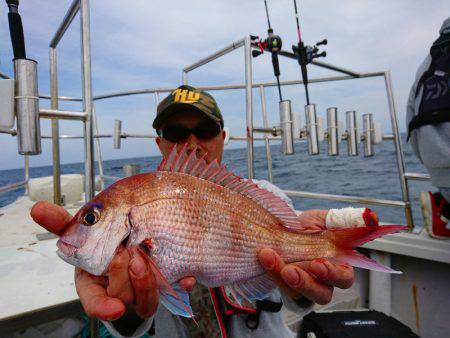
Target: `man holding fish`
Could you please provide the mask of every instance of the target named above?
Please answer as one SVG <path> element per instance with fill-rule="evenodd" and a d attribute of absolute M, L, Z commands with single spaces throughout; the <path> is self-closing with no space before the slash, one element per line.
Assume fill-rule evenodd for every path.
<path fill-rule="evenodd" d="M 287 196 L 268 182 L 240 179 L 220 165 L 224 147 L 223 118 L 215 100 L 210 94 L 188 86 L 181 86 L 168 95 L 159 105 L 153 125 L 158 134 L 156 142 L 165 160 L 151 177 L 155 185 L 164 179 L 174 172 L 182 179 L 178 183 L 181 191 L 192 180 L 193 184 L 202 184 L 201 189 L 223 189 L 198 212 L 202 213 L 227 193 L 225 202 L 241 194 L 239 203 L 253 209 L 252 199 L 261 203 L 259 214 L 267 212 L 266 220 L 274 220 L 289 234 L 280 236 L 280 241 L 297 236 L 322 241 L 321 233 L 336 233 L 336 238 L 329 239 L 342 253 L 310 255 L 296 261 L 280 254 L 288 252 L 267 247 L 260 243 L 252 253 L 255 262 L 244 267 L 255 272 L 255 282 L 250 284 L 230 277 L 235 271 L 231 266 L 227 276 L 218 277 L 202 266 L 198 269 L 179 265 L 177 260 L 152 260 L 152 255 L 168 249 L 159 247 L 155 236 L 145 237 L 142 230 L 106 238 L 118 241 L 111 253 L 111 259 L 97 262 L 89 256 L 80 264 L 83 248 L 91 245 L 94 251 L 99 241 L 91 244 L 87 230 L 89 226 L 100 225 L 103 212 L 107 209 L 104 202 L 120 193 L 120 181 L 100 194 L 78 212 L 74 219 L 61 207 L 45 202 L 37 202 L 31 212 L 33 219 L 47 230 L 61 236 L 58 246 L 61 258 L 76 266 L 75 283 L 82 305 L 89 316 L 102 319 L 109 330 L 118 336 L 139 336 L 148 331 L 155 315 L 156 335 L 162 337 L 217 336 L 240 337 L 246 336 L 269 337 L 291 337 L 295 336 L 284 324 L 279 311 L 282 303 L 291 310 L 306 314 L 314 303 L 325 304 L 330 302 L 334 287 L 345 289 L 350 287 L 354 280 L 353 268 L 347 264 L 389 272 L 395 272 L 349 250 L 355 246 L 387 233 L 398 231 L 401 227 L 379 227 L 376 215 L 368 209 L 309 210 L 297 217 Z M 130 202 L 133 206 L 124 219 L 129 228 L 138 228 L 140 218 L 149 216 L 155 209 L 135 211 L 137 202 Z M 226 250 L 222 253 L 220 248 L 216 251 L 203 249 L 190 256 L 188 265 L 206 251 L 208 263 L 223 259 L 220 264 L 227 264 Z M 129 198 L 133 198 L 147 181 L 147 173 L 126 182 L 135 186 Z M 271 234 L 267 229 L 256 229 L 258 221 L 245 225 L 253 230 L 243 230 L 244 242 L 247 235 L 258 231 Z M 161 210 L 175 214 L 183 211 L 183 205 L 175 206 L 165 204 Z M 350 234 L 352 230 L 341 228 L 357 228 L 361 230 L 357 237 Z M 161 224 L 166 223 L 165 215 L 158 214 Z M 226 246 L 235 245 L 238 239 L 234 238 Z M 364 230 L 385 228 L 384 232 Z M 186 298 L 187 292 L 192 292 L 190 301 Z M 201 188 L 197 186 L 190 194 L 194 194 Z M 157 193 L 166 193 L 163 186 Z M 245 250 L 242 243 L 237 252 Z M 180 232 L 187 229 L 183 222 Z M 101 251 L 109 252 L 106 244 Z M 166 231 L 162 225 L 158 231 Z M 127 245 L 127 241 L 138 245 Z M 162 302 L 165 307 L 157 307 Z"/>

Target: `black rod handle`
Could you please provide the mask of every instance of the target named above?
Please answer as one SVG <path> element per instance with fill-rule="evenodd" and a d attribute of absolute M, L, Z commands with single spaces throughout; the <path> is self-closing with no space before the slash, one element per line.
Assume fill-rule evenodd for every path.
<path fill-rule="evenodd" d="M 24 38 L 23 27 L 21 18 L 18 12 L 8 12 L 8 18 L 9 24 L 10 34 L 13 50 L 14 58 L 26 58 L 26 54 Z"/>
<path fill-rule="evenodd" d="M 274 75 L 278 77 L 279 75 L 280 77 L 280 70 L 279 65 L 278 54 L 276 52 L 272 52 L 272 62 L 274 71 Z"/>

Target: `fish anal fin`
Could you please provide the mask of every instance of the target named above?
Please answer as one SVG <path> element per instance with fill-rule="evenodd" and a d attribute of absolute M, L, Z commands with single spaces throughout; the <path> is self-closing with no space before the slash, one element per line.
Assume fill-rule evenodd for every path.
<path fill-rule="evenodd" d="M 241 304 L 243 300 L 251 301 L 258 300 L 262 300 L 268 297 L 269 295 L 275 287 L 275 285 L 271 278 L 267 274 L 263 274 L 254 278 L 244 281 L 230 285 L 225 286 L 224 288 L 227 293 L 233 296 L 233 297 L 238 304 Z"/>

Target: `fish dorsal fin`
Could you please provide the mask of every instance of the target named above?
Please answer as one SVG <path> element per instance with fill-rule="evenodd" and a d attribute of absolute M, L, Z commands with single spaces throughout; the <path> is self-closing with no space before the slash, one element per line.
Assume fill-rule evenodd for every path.
<path fill-rule="evenodd" d="M 187 145 L 186 143 L 178 154 L 176 144 L 171 150 L 168 156 L 162 160 L 161 164 L 157 167 L 157 171 L 177 172 L 186 174 L 215 183 L 247 197 L 251 199 L 263 207 L 280 220 L 283 225 L 293 231 L 299 232 L 304 230 L 304 226 L 300 225 L 298 217 L 290 206 L 282 199 L 273 193 L 265 189 L 260 187 L 251 180 L 242 178 L 227 169 L 225 165 L 219 165 L 217 160 L 207 163 L 205 159 L 206 154 L 199 158 L 197 157 L 196 152 L 197 148 L 192 149 L 190 153 L 187 152 Z"/>

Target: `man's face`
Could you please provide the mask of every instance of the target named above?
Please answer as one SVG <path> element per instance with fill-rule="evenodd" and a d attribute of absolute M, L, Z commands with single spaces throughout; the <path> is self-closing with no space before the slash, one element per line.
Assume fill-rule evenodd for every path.
<path fill-rule="evenodd" d="M 188 154 L 197 146 L 197 157 L 203 156 L 206 152 L 207 155 L 205 159 L 208 163 L 216 159 L 220 164 L 222 157 L 224 145 L 225 132 L 222 129 L 216 136 L 207 139 L 201 138 L 192 133 L 185 139 L 175 142 L 173 142 L 163 137 L 157 137 L 156 142 L 164 158 L 168 156 L 173 146 L 177 143 L 177 149 L 179 152 L 186 143 L 188 146 Z M 161 128 L 163 130 L 166 128 L 193 128 L 213 122 L 203 114 L 197 111 L 186 111 L 177 113 L 169 117 L 164 123 Z"/>

